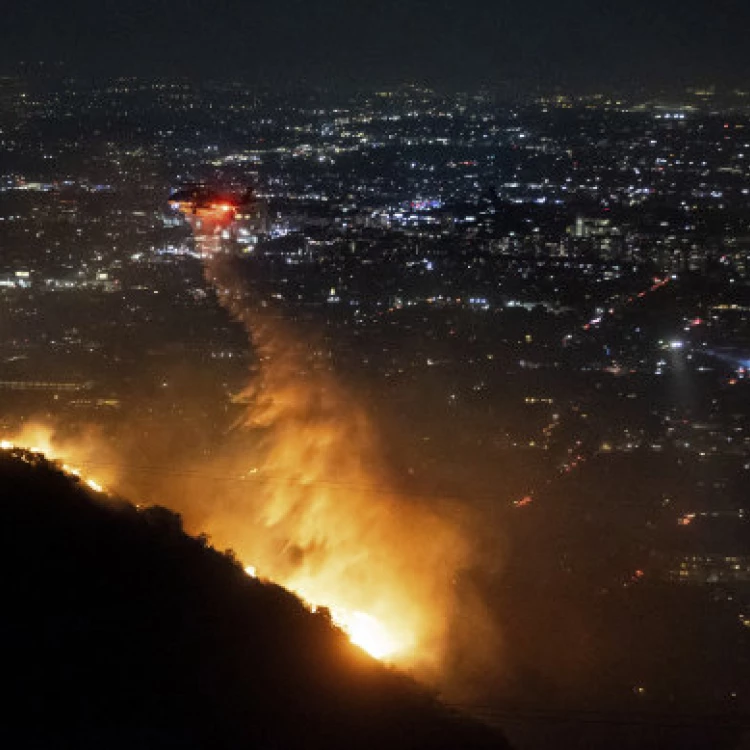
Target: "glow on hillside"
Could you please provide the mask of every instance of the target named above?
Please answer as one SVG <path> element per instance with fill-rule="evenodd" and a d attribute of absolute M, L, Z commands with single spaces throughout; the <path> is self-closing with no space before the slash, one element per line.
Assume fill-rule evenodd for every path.
<path fill-rule="evenodd" d="M 32 428 L 34 441 L 28 442 L 23 439 L 23 433 L 20 438 L 0 440 L 0 450 L 8 452 L 17 451 L 22 454 L 38 454 L 56 465 L 63 473 L 72 478 L 81 480 L 88 488 L 99 494 L 107 494 L 107 490 L 103 484 L 92 477 L 84 474 L 82 469 L 69 463 L 60 450 L 55 448 L 51 436 L 51 432 L 42 428 Z"/>
<path fill-rule="evenodd" d="M 331 621 L 345 633 L 352 642 L 376 659 L 386 659 L 403 650 L 409 643 L 391 632 L 376 617 L 361 611 L 353 611 L 341 606 L 331 606 L 315 603 L 301 591 L 288 587 L 298 595 L 309 609 L 314 613 L 325 605 L 330 613 Z M 4 439 L 0 441 L 0 450 L 8 452 L 16 451 L 22 459 L 28 454 L 38 454 L 56 465 L 66 475 L 80 481 L 91 490 L 98 494 L 106 494 L 108 490 L 96 480 L 85 475 L 81 469 L 63 461 L 59 449 L 55 448 L 49 435 L 42 431 L 34 435 L 37 439 L 35 445 L 25 446 L 13 440 Z M 257 578 L 257 572 L 254 566 L 248 565 L 243 569 L 250 578 Z"/>

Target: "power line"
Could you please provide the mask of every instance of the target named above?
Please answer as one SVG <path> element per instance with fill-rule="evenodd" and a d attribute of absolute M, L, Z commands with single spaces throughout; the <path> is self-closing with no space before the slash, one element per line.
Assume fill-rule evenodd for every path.
<path fill-rule="evenodd" d="M 301 477 L 284 476 L 269 474 L 246 476 L 211 474 L 195 470 L 179 469 L 170 469 L 163 466 L 144 464 L 132 464 L 125 462 L 76 461 L 76 465 L 83 468 L 112 468 L 125 469 L 133 472 L 150 473 L 209 481 L 233 483 L 254 483 L 258 484 L 275 483 L 298 485 L 302 487 L 321 487 L 331 489 L 346 489 L 382 496 L 430 500 L 465 501 L 466 497 L 445 494 L 409 492 L 393 489 L 385 485 L 368 484 L 321 479 L 307 480 Z M 473 499 L 498 500 L 498 495 L 486 493 L 472 493 Z M 65 459 L 47 459 L 52 462 L 62 463 Z"/>
<path fill-rule="evenodd" d="M 500 493 L 471 491 L 465 495 L 454 495 L 441 493 L 413 492 L 395 489 L 386 485 L 369 484 L 322 479 L 307 480 L 302 477 L 284 476 L 258 472 L 258 475 L 214 474 L 186 469 L 171 469 L 162 465 L 144 464 L 110 461 L 75 461 L 76 465 L 82 468 L 101 469 L 113 468 L 126 470 L 134 473 L 146 473 L 191 479 L 198 481 L 248 484 L 281 484 L 294 485 L 305 488 L 343 489 L 375 496 L 406 499 L 440 501 L 463 504 L 469 499 L 490 502 L 496 502 L 503 499 Z M 637 502 L 619 502 L 610 509 L 633 508 L 648 510 L 652 506 Z M 65 463 L 67 459 L 61 458 L 57 459 L 47 458 L 50 462 L 60 464 Z M 514 509 L 513 501 L 506 497 L 505 506 L 510 510 Z M 29 448 L 19 447 L 20 450 L 31 452 Z"/>

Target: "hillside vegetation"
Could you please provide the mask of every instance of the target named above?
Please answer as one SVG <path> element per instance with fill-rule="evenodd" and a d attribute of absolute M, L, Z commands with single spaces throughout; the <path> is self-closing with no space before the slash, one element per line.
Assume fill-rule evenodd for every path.
<path fill-rule="evenodd" d="M 296 597 L 278 587 L 248 577 L 231 555 L 214 550 L 204 540 L 184 534 L 179 517 L 164 508 L 138 509 L 128 503 L 98 496 L 38 456 L 0 453 L 3 612 L 0 634 L 4 652 L 5 736 L 16 747 L 337 749 L 506 748 L 502 736 L 450 712 L 410 679 L 378 663 L 352 645 L 324 613 L 310 614 Z"/>

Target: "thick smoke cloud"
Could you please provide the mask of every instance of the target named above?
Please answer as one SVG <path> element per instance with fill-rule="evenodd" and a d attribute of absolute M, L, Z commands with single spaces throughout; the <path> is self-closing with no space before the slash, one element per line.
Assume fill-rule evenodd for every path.
<path fill-rule="evenodd" d="M 387 472 L 380 459 L 376 435 L 367 415 L 327 370 L 311 368 L 305 345 L 296 339 L 290 326 L 251 299 L 227 257 L 215 253 L 207 259 L 206 272 L 221 301 L 246 328 L 260 362 L 243 397 L 248 407 L 239 429 L 253 435 L 255 447 L 239 469 L 259 479 L 249 487 L 233 488 L 206 521 L 213 536 L 224 540 L 261 572 L 303 594 L 310 601 L 331 607 L 364 612 L 378 619 L 395 642 L 394 658 L 400 663 L 436 667 L 442 653 L 455 600 L 456 575 L 469 561 L 469 544 L 456 525 L 445 521 L 438 506 L 400 496 L 389 487 Z"/>
<path fill-rule="evenodd" d="M 207 534 L 215 548 L 232 549 L 240 560 L 263 576 L 295 591 L 312 604 L 329 608 L 337 622 L 364 625 L 370 637 L 385 641 L 384 654 L 397 665 L 413 670 L 418 677 L 444 688 L 459 675 L 473 680 L 475 669 L 483 663 L 482 648 L 495 649 L 495 634 L 481 603 L 472 593 L 465 571 L 476 562 L 477 544 L 471 530 L 476 528 L 467 508 L 436 499 L 406 496 L 396 491 L 381 453 L 377 432 L 363 407 L 327 369 L 316 367 L 311 352 L 314 346 L 277 312 L 258 300 L 237 272 L 233 259 L 219 251 L 216 237 L 204 238 L 204 272 L 222 304 L 245 329 L 256 360 L 238 404 L 241 416 L 233 428 L 207 450 L 205 442 L 179 432 L 178 422 L 149 423 L 149 439 L 144 442 L 142 428 L 125 414 L 121 424 L 106 436 L 97 428 L 70 429 L 34 423 L 15 438 L 18 444 L 38 447 L 49 456 L 83 468 L 86 476 L 137 502 L 164 505 L 182 514 L 188 532 Z M 478 634 L 481 643 L 466 633 Z"/>

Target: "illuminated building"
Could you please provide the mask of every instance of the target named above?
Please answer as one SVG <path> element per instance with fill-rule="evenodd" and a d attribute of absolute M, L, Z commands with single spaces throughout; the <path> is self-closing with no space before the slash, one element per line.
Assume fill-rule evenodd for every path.
<path fill-rule="evenodd" d="M 750 582 L 750 556 L 744 555 L 708 554 L 685 556 L 678 564 L 676 568 L 669 571 L 669 578 L 676 582 L 698 584 L 709 584 Z"/>

